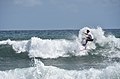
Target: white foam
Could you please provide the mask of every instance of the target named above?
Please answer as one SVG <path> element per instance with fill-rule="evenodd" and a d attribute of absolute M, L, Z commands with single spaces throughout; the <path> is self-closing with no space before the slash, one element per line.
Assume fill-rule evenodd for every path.
<path fill-rule="evenodd" d="M 96 29 L 94 28 L 95 29 L 91 29 L 87 27 L 84 28 L 79 31 L 79 39 L 81 42 L 82 38 L 81 40 L 82 36 L 82 34 L 86 29 L 90 30 L 94 37 L 94 42 L 89 42 L 87 46 L 93 49 L 97 48 L 96 47 L 95 43 L 96 44 L 97 44 L 102 47 L 104 48 L 100 50 L 97 51 L 100 52 L 100 53 L 103 52 L 102 54 L 105 56 L 116 57 L 120 57 L 120 52 L 119 54 L 120 50 L 119 51 L 120 47 L 120 38 L 116 38 L 115 36 L 111 35 L 109 35 L 105 36 L 105 34 L 101 27 L 97 27 Z"/>
<path fill-rule="evenodd" d="M 120 63 L 113 63 L 113 64 L 109 66 L 104 69 L 95 69 L 93 68 L 81 70 L 77 71 L 78 70 L 66 70 L 51 66 L 44 66 L 44 65 L 41 61 L 35 60 L 36 62 L 36 66 L 34 67 L 29 68 L 17 69 L 5 71 L 0 71 L 0 79 L 120 79 Z"/>
<path fill-rule="evenodd" d="M 17 53 L 25 52 L 29 52 L 29 57 L 35 57 L 50 58 L 56 58 L 61 56 L 65 57 L 63 56 L 68 56 L 72 54 L 73 55 L 78 55 L 76 56 L 80 55 L 84 55 L 86 54 L 85 52 L 87 51 L 80 51 L 80 44 L 79 42 L 75 40 L 76 41 L 70 41 L 63 39 L 56 40 L 46 39 L 43 40 L 43 39 L 37 37 L 33 37 L 29 40 L 15 41 L 8 40 L 4 41 L 0 41 L 1 46 L 3 44 L 8 44 L 12 46 L 12 47 L 16 52 Z"/>
<path fill-rule="evenodd" d="M 82 32 L 86 30 L 87 29 L 89 29 L 93 35 L 94 37 L 94 42 L 88 42 L 87 47 L 87 49 L 95 49 L 96 47 L 96 43 L 100 45 L 101 47 L 105 47 L 107 48 L 98 51 L 98 52 L 102 51 L 100 52 L 104 52 L 106 53 L 101 53 L 105 56 L 120 57 L 120 55 L 119 50 L 116 49 L 120 49 L 120 39 L 115 37 L 116 36 L 110 35 L 106 36 L 104 35 L 104 31 L 99 27 L 95 29 L 91 29 L 87 27 L 84 28 L 79 31 L 79 37 L 75 40 L 73 40 L 69 41 L 71 40 L 60 39 L 56 40 L 46 39 L 42 39 L 37 37 L 33 37 L 29 40 L 13 41 L 15 40 L 11 41 L 10 39 L 6 40 L 0 41 L 0 45 L 4 44 L 8 44 L 12 46 L 12 48 L 17 52 L 15 53 L 28 52 L 29 57 L 34 57 L 51 58 L 56 58 L 61 56 L 62 57 L 68 56 L 71 55 L 79 56 L 83 55 L 87 55 L 87 52 L 90 50 L 84 50 L 83 52 L 84 47 L 81 44 L 81 42 Z M 105 46 L 106 45 L 108 46 Z"/>

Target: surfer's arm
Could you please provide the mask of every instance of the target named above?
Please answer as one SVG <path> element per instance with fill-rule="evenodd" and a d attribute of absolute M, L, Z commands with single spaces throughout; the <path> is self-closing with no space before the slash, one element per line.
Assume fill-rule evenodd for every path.
<path fill-rule="evenodd" d="M 84 32 L 85 35 L 87 35 L 89 34 Z"/>

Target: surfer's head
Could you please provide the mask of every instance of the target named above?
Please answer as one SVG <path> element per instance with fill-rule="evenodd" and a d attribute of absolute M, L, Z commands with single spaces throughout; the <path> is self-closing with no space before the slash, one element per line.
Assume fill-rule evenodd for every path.
<path fill-rule="evenodd" d="M 91 30 L 87 30 L 87 33 L 91 32 L 89 31 Z"/>

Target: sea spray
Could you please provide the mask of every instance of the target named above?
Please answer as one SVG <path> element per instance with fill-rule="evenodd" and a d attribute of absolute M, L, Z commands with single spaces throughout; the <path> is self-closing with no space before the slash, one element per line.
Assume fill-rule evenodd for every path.
<path fill-rule="evenodd" d="M 20 32 L 21 38 L 25 37 L 24 36 L 24 34 L 27 33 L 29 37 L 29 33 L 34 34 L 28 39 L 24 38 L 24 41 L 23 39 L 18 39 L 15 35 L 14 38 L 16 39 L 11 39 L 9 35 L 11 34 L 6 35 L 9 37 L 4 36 L 9 32 L 3 32 L 3 37 L 0 42 L 0 79 L 120 79 L 120 42 L 119 44 L 120 39 L 113 35 L 109 34 L 105 34 L 106 31 L 99 27 L 97 28 L 90 28 L 86 27 L 81 29 L 79 30 L 81 31 L 77 31 L 78 35 L 76 35 L 76 39 L 68 40 L 64 38 L 60 39 L 48 39 L 48 37 L 45 37 L 46 39 L 41 38 L 39 34 L 38 36 L 39 31 L 30 31 L 32 32 L 27 31 L 24 32 L 22 37 L 22 32 Z M 83 30 L 87 30 L 85 29 L 89 29 L 92 33 L 94 37 L 94 41 L 92 42 L 88 42 L 87 47 L 89 48 L 86 52 L 86 50 L 81 51 L 80 49 L 82 45 L 81 44 L 81 39 L 80 35 L 81 35 Z M 46 31 L 46 33 L 44 33 L 44 31 L 40 34 L 48 34 L 52 36 L 52 34 L 55 34 L 58 36 L 60 34 L 64 35 L 63 31 L 61 31 L 58 33 L 54 31 L 50 32 Z M 4 40 L 4 39 L 5 38 L 9 38 L 8 40 Z M 68 31 L 64 31 L 64 32 L 68 33 Z M 117 34 L 119 37 L 118 32 L 117 31 Z M 55 35 L 53 35 L 53 36 L 57 38 Z M 116 32 L 114 32 L 112 33 L 116 33 Z M 28 64 L 33 64 L 31 65 Z"/>
<path fill-rule="evenodd" d="M 36 37 L 32 37 L 31 39 L 27 40 L 20 40 L 22 41 L 9 40 L 11 39 L 0 41 L 0 45 L 7 44 L 12 46 L 12 48 L 17 52 L 15 53 L 28 52 L 29 57 L 34 57 L 49 58 L 53 58 L 64 57 L 74 55 L 72 56 L 77 56 L 88 55 L 88 54 L 89 50 L 95 50 L 98 54 L 100 54 L 100 53 L 105 56 L 118 57 L 120 57 L 119 51 L 120 49 L 120 39 L 115 37 L 116 36 L 111 35 L 105 36 L 104 31 L 99 27 L 95 29 L 91 29 L 87 27 L 84 28 L 79 31 L 79 37 L 74 40 L 58 39 L 53 39 L 55 40 L 49 39 L 43 39 Z M 94 37 L 94 41 L 92 42 L 88 42 L 87 47 L 88 49 L 90 49 L 86 51 L 81 51 L 81 48 L 85 48 L 81 45 L 81 38 L 82 32 L 86 30 L 87 29 L 89 29 L 93 35 Z M 104 48 L 102 49 L 96 50 L 99 47 L 96 45 L 100 45 L 99 46 Z"/>

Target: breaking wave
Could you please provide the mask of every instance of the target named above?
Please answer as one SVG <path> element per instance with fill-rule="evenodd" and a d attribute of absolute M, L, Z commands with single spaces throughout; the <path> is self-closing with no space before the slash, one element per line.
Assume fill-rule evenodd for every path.
<path fill-rule="evenodd" d="M 115 57 L 120 57 L 120 38 L 117 38 L 113 35 L 105 35 L 104 31 L 99 27 L 95 29 L 91 29 L 87 27 L 84 28 L 79 31 L 79 33 L 78 37 L 75 37 L 77 38 L 73 40 L 59 39 L 53 39 L 55 40 L 47 39 L 43 39 L 36 37 L 32 37 L 31 39 L 27 40 L 22 40 L 18 41 L 7 39 L 9 40 L 5 40 L 1 41 L 0 42 L 1 47 L 3 45 L 8 45 L 12 46 L 12 48 L 16 53 L 20 53 L 23 52 L 21 53 L 25 52 L 24 53 L 28 52 L 28 56 L 31 58 L 32 57 L 51 58 L 64 57 L 73 55 L 74 56 L 88 55 L 88 51 L 89 52 L 93 54 L 100 54 L 104 56 Z M 83 31 L 87 29 L 89 29 L 93 35 L 94 37 L 94 42 L 89 42 L 87 46 L 87 49 L 90 49 L 88 50 L 80 50 L 84 48 L 81 44 L 81 36 Z"/>
<path fill-rule="evenodd" d="M 78 71 L 76 70 L 69 70 L 71 71 L 62 69 L 52 66 L 44 66 L 44 64 L 40 61 L 35 59 L 35 65 L 34 67 L 19 69 L 4 71 L 0 71 L 0 78 L 3 79 L 10 79 L 8 78 L 15 79 L 120 79 L 120 64 L 118 63 L 113 63 L 113 64 L 109 66 L 104 69 L 97 69 L 91 68 L 87 70 L 86 69 Z"/>
<path fill-rule="evenodd" d="M 117 38 L 113 35 L 108 34 L 106 35 L 104 30 L 103 29 L 99 27 L 95 29 L 91 29 L 87 27 L 80 29 L 78 36 L 74 39 L 72 40 L 60 39 L 43 39 L 36 37 L 32 37 L 31 39 L 27 40 L 10 40 L 12 39 L 4 40 L 0 41 L 0 61 L 2 61 L 1 66 L 8 65 L 10 63 L 15 66 L 14 68 L 10 68 L 3 70 L 5 71 L 0 71 L 0 79 L 48 79 L 120 79 L 120 38 Z M 90 30 L 94 37 L 94 41 L 92 42 L 88 42 L 87 46 L 87 50 L 83 50 L 84 48 L 81 44 L 81 40 L 83 31 L 87 30 L 86 29 Z M 13 60 L 15 60 L 15 63 L 19 62 L 23 62 L 23 63 L 19 63 L 22 64 L 31 64 L 33 65 L 20 67 L 12 63 Z M 12 59 L 10 61 L 6 62 L 6 61 L 10 59 Z M 76 69 L 72 68 L 74 67 L 78 67 Z M 17 56 L 21 57 L 20 58 L 16 57 Z M 68 68 L 68 65 L 72 65 L 70 66 Z M 14 56 L 17 58 L 13 58 Z M 25 63 L 29 62 L 30 60 L 30 63 Z M 66 66 L 67 68 L 64 67 Z"/>

